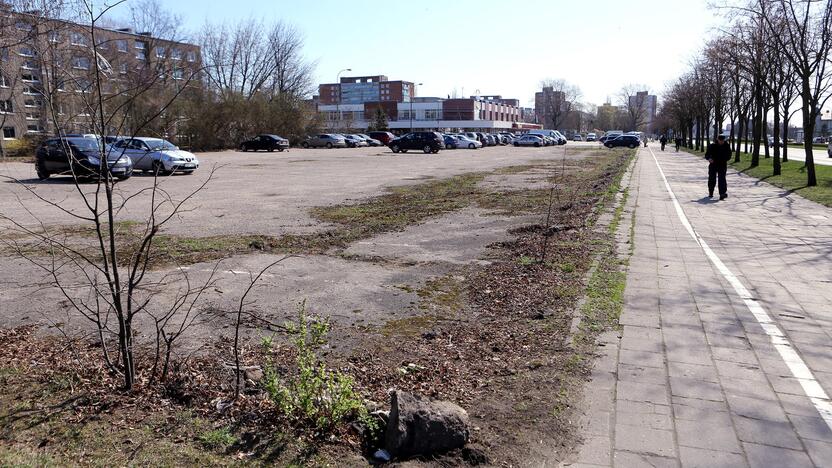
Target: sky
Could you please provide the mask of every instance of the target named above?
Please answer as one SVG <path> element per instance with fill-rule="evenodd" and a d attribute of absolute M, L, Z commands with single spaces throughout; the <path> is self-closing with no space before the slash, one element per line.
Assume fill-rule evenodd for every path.
<path fill-rule="evenodd" d="M 521 2 L 460 0 L 377 1 L 371 0 L 159 0 L 164 6 L 183 18 L 187 30 L 197 32 L 205 23 L 260 18 L 267 22 L 282 20 L 294 25 L 304 34 L 306 58 L 316 63 L 316 83 L 335 82 L 339 70 L 352 68 L 341 76 L 387 75 L 390 79 L 424 83 L 416 88 L 419 96 L 447 96 L 455 91 L 461 95 L 496 95 L 519 99 L 522 105 L 532 107 L 534 94 L 543 78 L 563 79 L 581 88 L 583 102 L 599 105 L 609 100 L 615 105 L 620 88 L 629 84 L 642 84 L 659 96 L 669 83 L 687 70 L 690 61 L 723 21 L 703 0 L 605 0 L 595 1 L 525 0 Z"/>

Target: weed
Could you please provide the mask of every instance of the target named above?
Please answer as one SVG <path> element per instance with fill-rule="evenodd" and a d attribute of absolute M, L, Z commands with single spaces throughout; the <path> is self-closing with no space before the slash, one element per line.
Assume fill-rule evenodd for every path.
<path fill-rule="evenodd" d="M 358 419 L 372 431 L 378 430 L 378 423 L 369 416 L 363 399 L 355 389 L 353 377 L 339 371 L 327 369 L 316 352 L 327 343 L 326 337 L 330 329 L 329 321 L 308 317 L 306 313 L 305 302 L 298 305 L 297 322 L 285 324 L 296 354 L 296 373 L 283 384 L 273 366 L 268 363 L 265 367 L 264 386 L 270 397 L 283 415 L 302 425 L 311 426 L 320 431 L 330 431 L 350 419 Z"/>

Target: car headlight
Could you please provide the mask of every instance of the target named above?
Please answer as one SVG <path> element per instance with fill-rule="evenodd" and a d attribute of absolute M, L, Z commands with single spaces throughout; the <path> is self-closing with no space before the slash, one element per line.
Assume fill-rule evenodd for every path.
<path fill-rule="evenodd" d="M 130 161 L 129 157 L 125 156 L 121 156 L 116 162 L 118 164 L 129 164 L 130 162 Z"/>

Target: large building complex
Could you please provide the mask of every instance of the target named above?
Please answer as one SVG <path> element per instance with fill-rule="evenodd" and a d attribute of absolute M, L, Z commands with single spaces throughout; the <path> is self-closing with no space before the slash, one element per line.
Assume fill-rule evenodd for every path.
<path fill-rule="evenodd" d="M 500 96 L 473 96 L 466 98 L 417 97 L 414 83 L 407 81 L 390 81 L 385 75 L 340 78 L 340 83 L 319 85 L 318 110 L 323 117 L 326 127 L 332 130 L 365 129 L 372 125 L 379 112 L 383 113 L 390 129 L 395 130 L 415 129 L 422 130 L 445 129 L 463 129 L 491 131 L 536 128 L 541 126 L 525 122 L 523 110 L 518 99 L 504 99 Z"/>
<path fill-rule="evenodd" d="M 150 33 L 121 29 L 90 28 L 90 26 L 45 17 L 38 12 L 21 13 L 12 11 L 0 1 L 0 126 L 3 140 L 14 140 L 25 136 L 64 133 L 88 133 L 101 126 L 96 125 L 98 81 L 95 77 L 100 77 L 100 91 L 104 97 L 106 115 L 115 111 L 122 100 L 142 89 L 142 105 L 150 109 L 160 103 L 154 102 L 154 95 L 161 99 L 159 91 L 180 89 L 196 77 L 201 64 L 199 46 L 153 37 Z M 129 118 L 109 122 L 106 132 L 119 132 L 130 128 Z"/>

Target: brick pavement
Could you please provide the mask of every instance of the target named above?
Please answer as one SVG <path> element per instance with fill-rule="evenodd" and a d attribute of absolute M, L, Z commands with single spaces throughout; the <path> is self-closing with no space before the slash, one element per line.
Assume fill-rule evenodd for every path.
<path fill-rule="evenodd" d="M 641 148 L 630 182 L 630 204 L 635 207 L 634 251 L 628 271 L 621 330 L 601 336 L 600 354 L 586 389 L 587 408 L 582 427 L 585 440 L 578 453 L 564 465 L 574 467 L 811 467 L 832 466 L 832 431 L 819 412 L 829 400 L 811 400 L 806 389 L 832 393 L 832 210 L 728 169 L 729 198 L 724 201 L 707 200 L 706 165 L 699 156 Z M 689 223 L 726 267 L 722 272 L 689 233 L 679 217 L 653 157 L 654 153 Z M 800 362 L 804 363 L 820 387 L 794 377 Z M 728 269 L 748 292 L 745 300 L 723 274 Z M 760 306 L 771 322 L 763 322 L 752 312 Z M 785 363 L 791 352 L 799 363 Z"/>

